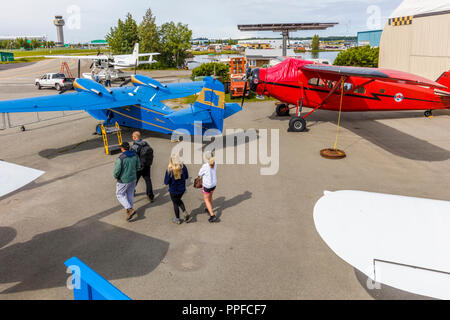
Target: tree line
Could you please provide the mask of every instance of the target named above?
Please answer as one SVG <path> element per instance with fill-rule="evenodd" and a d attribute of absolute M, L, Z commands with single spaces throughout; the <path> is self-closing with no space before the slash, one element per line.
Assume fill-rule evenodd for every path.
<path fill-rule="evenodd" d="M 140 68 L 156 68 L 177 67 L 183 65 L 191 46 L 192 32 L 187 25 L 170 21 L 158 26 L 155 21 L 155 17 L 149 8 L 145 14 L 141 23 L 139 25 L 129 12 L 124 20 L 119 19 L 117 25 L 111 28 L 109 33 L 107 34 L 106 39 L 113 54 L 130 54 L 133 50 L 135 43 L 140 43 L 140 52 L 145 53 L 158 52 L 161 54 L 157 58 L 158 62 L 151 65 L 141 65 Z"/>
<path fill-rule="evenodd" d="M 30 41 L 26 38 L 18 38 L 14 40 L 1 40 L 0 43 L 0 49 L 35 49 L 43 47 L 44 48 L 51 48 L 55 47 L 55 42 L 53 41 L 39 41 L 35 39 L 30 40 Z"/>

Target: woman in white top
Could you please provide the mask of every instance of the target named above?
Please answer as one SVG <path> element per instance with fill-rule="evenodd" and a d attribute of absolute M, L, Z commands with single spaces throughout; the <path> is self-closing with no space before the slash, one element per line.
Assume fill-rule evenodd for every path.
<path fill-rule="evenodd" d="M 217 165 L 214 158 L 210 152 L 205 155 L 206 163 L 202 167 L 199 172 L 198 176 L 202 177 L 202 182 L 203 186 L 202 189 L 204 199 L 206 206 L 206 210 L 210 215 L 209 222 L 213 223 L 218 221 L 218 219 L 215 215 L 213 211 L 213 194 L 216 188 L 217 182 L 217 178 L 216 173 Z"/>

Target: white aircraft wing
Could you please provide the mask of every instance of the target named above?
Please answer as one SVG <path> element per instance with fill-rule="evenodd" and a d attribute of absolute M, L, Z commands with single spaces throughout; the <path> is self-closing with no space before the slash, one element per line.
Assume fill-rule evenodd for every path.
<path fill-rule="evenodd" d="M 328 246 L 341 258 L 376 282 L 419 295 L 442 299 L 450 299 L 450 202 L 418 198 L 354 191 L 345 191 L 327 192 L 316 204 L 314 210 L 314 220 L 317 231 Z"/>
<path fill-rule="evenodd" d="M 60 59 L 69 59 L 88 60 L 104 60 L 108 59 L 108 56 L 104 55 L 98 55 L 100 56 L 95 55 L 89 56 L 69 56 L 71 55 L 65 56 L 57 56 L 51 55 L 53 56 L 44 56 L 45 58 Z"/>
<path fill-rule="evenodd" d="M 160 55 L 160 53 L 144 53 L 137 55 L 140 57 L 151 56 Z"/>
<path fill-rule="evenodd" d="M 45 172 L 30 168 L 6 162 L 0 160 L 0 197 L 19 189 L 26 185 L 30 183 L 42 175 Z"/>

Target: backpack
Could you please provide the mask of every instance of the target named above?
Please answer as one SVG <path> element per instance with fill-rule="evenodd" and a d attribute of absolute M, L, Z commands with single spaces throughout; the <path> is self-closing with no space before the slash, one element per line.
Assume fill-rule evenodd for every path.
<path fill-rule="evenodd" d="M 137 153 L 139 157 L 141 162 L 141 166 L 151 166 L 153 162 L 154 154 L 154 152 L 150 145 L 146 142 L 144 141 L 141 143 L 135 143 L 139 146 L 137 150 Z"/>

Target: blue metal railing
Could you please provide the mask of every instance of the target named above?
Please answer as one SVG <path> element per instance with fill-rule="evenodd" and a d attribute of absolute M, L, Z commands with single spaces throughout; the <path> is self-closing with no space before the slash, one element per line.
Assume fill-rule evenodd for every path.
<path fill-rule="evenodd" d="M 64 263 L 72 272 L 72 280 L 74 296 L 74 300 L 131 300 L 131 299 L 93 270 L 78 258 L 74 257 L 68 260 Z"/>

